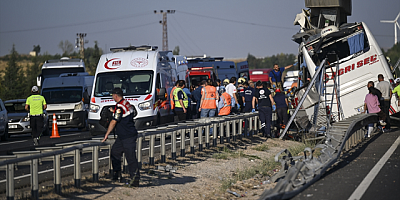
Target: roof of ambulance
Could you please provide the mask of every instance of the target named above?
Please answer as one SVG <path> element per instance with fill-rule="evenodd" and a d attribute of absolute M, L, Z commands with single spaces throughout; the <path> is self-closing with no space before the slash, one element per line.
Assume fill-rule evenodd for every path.
<path fill-rule="evenodd" d="M 128 50 L 130 51 L 120 51 L 103 54 L 100 59 L 97 68 L 96 73 L 112 72 L 119 71 L 142 70 L 153 70 L 156 68 L 159 55 L 159 51 L 143 50 L 138 51 L 134 51 Z"/>

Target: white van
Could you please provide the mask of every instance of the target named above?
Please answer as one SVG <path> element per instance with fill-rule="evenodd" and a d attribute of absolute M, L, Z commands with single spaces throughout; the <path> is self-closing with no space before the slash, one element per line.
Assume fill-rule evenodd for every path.
<path fill-rule="evenodd" d="M 43 83 L 46 78 L 57 77 L 64 73 L 82 73 L 86 72 L 86 70 L 84 62 L 82 59 L 71 59 L 67 57 L 62 57 L 61 59 L 57 60 L 46 60 L 42 66 L 41 73 L 37 78 L 37 86 L 42 86 Z"/>
<path fill-rule="evenodd" d="M 89 106 L 90 94 L 91 93 L 94 80 L 94 76 L 90 76 L 85 72 L 83 73 L 66 73 L 62 74 L 58 77 L 46 78 L 43 83 L 41 93 L 45 98 L 47 105 L 47 111 L 49 127 L 52 127 L 53 114 L 55 114 L 57 119 L 57 124 L 59 128 L 78 128 L 81 130 L 86 130 Z"/>
<path fill-rule="evenodd" d="M 90 105 L 89 119 L 88 121 L 91 134 L 94 135 L 104 134 L 107 129 L 111 114 L 109 108 L 115 106 L 116 102 L 112 98 L 112 90 L 118 87 L 122 89 L 124 93 L 124 98 L 130 102 L 136 109 L 138 113 L 135 119 L 135 124 L 136 128 L 144 128 L 167 122 L 172 122 L 174 118 L 168 98 L 170 92 L 174 84 L 177 80 L 176 68 L 173 56 L 170 51 L 158 51 L 156 46 L 129 46 L 131 47 L 112 48 L 110 53 L 102 55 L 100 59 L 97 67 Z"/>

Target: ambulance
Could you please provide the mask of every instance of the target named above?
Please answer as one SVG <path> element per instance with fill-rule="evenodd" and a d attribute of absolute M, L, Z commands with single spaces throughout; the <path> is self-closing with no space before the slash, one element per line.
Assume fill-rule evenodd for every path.
<path fill-rule="evenodd" d="M 174 119 L 170 104 L 168 100 L 169 94 L 174 84 L 177 80 L 177 76 L 175 64 L 175 59 L 170 51 L 158 51 L 158 46 L 130 46 L 128 47 L 111 48 L 109 53 L 102 55 L 97 66 L 91 99 L 88 123 L 90 131 L 92 135 L 97 135 L 105 133 L 112 118 L 109 108 L 113 107 L 116 103 L 112 98 L 112 92 L 114 88 L 121 88 L 124 93 L 123 97 L 131 103 L 136 109 L 138 113 L 134 120 L 136 128 L 142 129 L 164 123 L 170 122 Z"/>

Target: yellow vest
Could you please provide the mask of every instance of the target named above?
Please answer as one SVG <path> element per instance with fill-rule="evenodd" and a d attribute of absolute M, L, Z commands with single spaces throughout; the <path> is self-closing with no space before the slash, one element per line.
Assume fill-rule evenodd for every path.
<path fill-rule="evenodd" d="M 182 106 L 179 101 L 178 96 L 177 97 L 179 90 L 180 92 L 181 90 L 184 95 L 183 103 L 186 109 L 188 106 L 188 98 L 186 94 L 182 89 L 182 88 L 177 87 L 173 92 L 173 96 L 175 105 L 175 107 L 180 108 L 182 108 Z"/>

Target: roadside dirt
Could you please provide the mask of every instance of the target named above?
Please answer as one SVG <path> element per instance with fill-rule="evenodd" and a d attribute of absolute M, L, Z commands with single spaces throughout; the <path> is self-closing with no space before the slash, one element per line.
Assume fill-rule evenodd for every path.
<path fill-rule="evenodd" d="M 280 151 L 285 148 L 303 148 L 303 144 L 298 142 L 290 141 L 284 141 L 277 139 L 268 139 L 256 136 L 250 140 L 246 138 L 239 142 L 222 145 L 193 154 L 188 154 L 183 158 L 179 158 L 175 161 L 168 160 L 168 163 L 158 163 L 154 166 L 143 166 L 141 173 L 141 180 L 139 188 L 133 188 L 127 187 L 125 183 L 112 182 L 107 173 L 101 171 L 99 183 L 91 183 L 91 177 L 86 177 L 81 188 L 74 188 L 72 181 L 63 185 L 62 195 L 53 194 L 52 187 L 40 190 L 40 199 L 144 199 L 142 200 L 154 199 L 258 199 L 264 190 L 272 188 L 276 183 L 269 183 L 269 178 L 279 170 L 280 164 L 273 162 L 272 158 Z"/>

